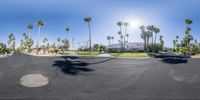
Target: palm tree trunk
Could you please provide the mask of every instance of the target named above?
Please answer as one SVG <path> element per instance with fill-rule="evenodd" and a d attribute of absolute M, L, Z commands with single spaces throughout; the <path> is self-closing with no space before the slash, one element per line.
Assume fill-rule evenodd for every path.
<path fill-rule="evenodd" d="M 37 46 L 37 55 L 39 51 L 39 40 L 40 36 L 39 38 L 40 34 L 40 30 L 41 28 L 39 24 L 38 30 L 38 34 L 36 35 L 38 35 Z"/>
<path fill-rule="evenodd" d="M 66 35 L 65 33 L 65 39 L 68 39 L 69 41 L 68 30 Z"/>
<path fill-rule="evenodd" d="M 120 32 L 122 32 L 122 27 L 120 25 Z"/>
<path fill-rule="evenodd" d="M 154 44 L 156 44 L 157 32 L 155 35 Z"/>
<path fill-rule="evenodd" d="M 113 43 L 113 38 L 112 40 L 112 45 Z"/>
<path fill-rule="evenodd" d="M 144 49 L 146 52 L 146 39 L 144 37 L 143 41 L 144 39 Z"/>
<path fill-rule="evenodd" d="M 154 36 L 152 31 L 152 47 L 153 45 L 153 40 L 154 40 L 153 36 Z"/>
<path fill-rule="evenodd" d="M 88 22 L 89 34 L 89 43 L 90 55 L 92 51 L 91 44 L 91 30 L 90 23 Z"/>
<path fill-rule="evenodd" d="M 29 28 L 28 36 L 30 37 L 30 30 Z"/>
<path fill-rule="evenodd" d="M 127 25 L 125 28 L 124 38 L 124 42 L 123 40 L 124 44 L 124 49 L 126 49 L 126 43 L 125 42 L 126 38 L 125 40 L 127 29 Z"/>

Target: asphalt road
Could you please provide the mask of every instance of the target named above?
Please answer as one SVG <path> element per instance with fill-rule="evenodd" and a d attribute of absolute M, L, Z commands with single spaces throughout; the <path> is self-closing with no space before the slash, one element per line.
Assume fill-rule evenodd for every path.
<path fill-rule="evenodd" d="M 191 59 L 175 57 L 163 57 L 159 58 L 139 59 L 131 59 L 109 58 L 81 57 L 35 57 L 27 55 L 20 53 L 16 53 L 10 57 L 0 58 L 0 100 L 6 100 L 10 99 L 15 100 L 79 100 L 200 100 L 200 59 Z M 21 77 L 28 74 L 41 74 L 49 79 L 49 84 L 45 86 L 36 88 L 28 88 L 21 85 L 19 81 Z"/>

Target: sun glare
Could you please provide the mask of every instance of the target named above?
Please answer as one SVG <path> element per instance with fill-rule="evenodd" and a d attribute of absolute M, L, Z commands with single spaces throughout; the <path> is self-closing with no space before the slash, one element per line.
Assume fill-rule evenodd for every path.
<path fill-rule="evenodd" d="M 129 21 L 130 27 L 137 28 L 141 25 L 140 21 L 138 20 L 131 20 Z"/>

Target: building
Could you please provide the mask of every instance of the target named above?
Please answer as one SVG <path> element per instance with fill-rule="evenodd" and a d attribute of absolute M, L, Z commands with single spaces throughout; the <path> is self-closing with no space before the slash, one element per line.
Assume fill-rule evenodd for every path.
<path fill-rule="evenodd" d="M 125 44 L 126 50 L 132 52 L 139 52 L 144 51 L 144 44 L 141 42 L 129 42 Z M 119 49 L 120 51 L 121 45 L 120 43 L 117 44 L 113 44 L 106 47 L 109 49 Z"/>

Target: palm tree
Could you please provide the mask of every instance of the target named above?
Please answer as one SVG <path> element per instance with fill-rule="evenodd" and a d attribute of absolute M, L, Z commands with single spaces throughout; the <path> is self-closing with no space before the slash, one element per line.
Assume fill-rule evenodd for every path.
<path fill-rule="evenodd" d="M 187 35 L 186 39 L 187 37 L 187 44 L 188 46 L 193 39 L 193 36 L 189 34 L 190 35 Z"/>
<path fill-rule="evenodd" d="M 28 49 L 28 53 L 32 52 L 31 51 L 31 47 L 33 46 L 34 42 L 32 38 L 30 36 L 27 40 L 26 45 L 27 43 Z"/>
<path fill-rule="evenodd" d="M 122 35 L 120 36 L 121 40 L 122 45 L 123 43 L 123 37 L 125 36 Z"/>
<path fill-rule="evenodd" d="M 176 40 L 173 40 L 174 52 L 176 49 Z"/>
<path fill-rule="evenodd" d="M 121 49 L 123 48 L 123 40 L 122 36 L 123 38 L 122 31 L 122 26 L 125 24 L 121 21 L 119 21 L 118 23 L 117 21 L 117 26 L 119 26 L 120 30 L 119 29 L 118 34 L 120 37 Z"/>
<path fill-rule="evenodd" d="M 146 31 L 147 43 L 147 48 L 149 45 L 149 41 L 153 34 L 149 31 Z"/>
<path fill-rule="evenodd" d="M 127 27 L 129 26 L 129 23 L 127 22 L 124 23 L 125 31 L 125 35 L 127 31 Z"/>
<path fill-rule="evenodd" d="M 162 47 L 162 51 L 163 51 L 164 45 L 163 37 L 164 36 L 160 35 L 160 40 L 159 38 L 160 42 L 160 43 Z"/>
<path fill-rule="evenodd" d="M 24 45 L 24 40 L 22 38 L 20 41 L 20 46 L 23 47 Z"/>
<path fill-rule="evenodd" d="M 44 38 L 43 42 L 46 47 L 46 43 L 48 42 L 48 39 L 46 38 Z"/>
<path fill-rule="evenodd" d="M 64 52 L 65 51 L 69 49 L 69 41 L 67 39 L 64 39 L 62 40 L 63 46 L 62 50 L 63 48 L 63 54 Z"/>
<path fill-rule="evenodd" d="M 189 19 L 187 19 L 186 18 L 185 23 L 189 28 L 189 25 L 193 23 L 193 21 Z"/>
<path fill-rule="evenodd" d="M 28 37 L 27 33 L 23 33 L 24 41 L 24 45 L 26 48 L 27 50 L 28 46 L 27 43 L 29 36 Z"/>
<path fill-rule="evenodd" d="M 146 29 L 151 32 L 152 36 L 152 46 L 153 44 L 154 36 L 153 38 L 154 34 L 153 36 L 154 28 L 155 28 L 154 25 L 149 25 L 151 26 L 147 26 Z"/>
<path fill-rule="evenodd" d="M 160 29 L 158 28 L 154 28 L 155 36 L 154 44 L 156 44 L 157 35 L 160 31 Z"/>
<path fill-rule="evenodd" d="M 37 22 L 38 28 L 38 34 L 37 47 L 37 55 L 39 51 L 39 40 L 40 36 L 41 26 L 43 26 L 45 24 L 44 21 L 40 20 Z"/>
<path fill-rule="evenodd" d="M 127 41 L 128 41 L 129 35 L 130 34 L 126 34 Z"/>
<path fill-rule="evenodd" d="M 70 27 L 67 27 L 66 30 L 68 36 L 68 40 L 71 40 L 69 38 L 69 34 L 68 34 L 70 30 Z M 65 37 L 67 40 L 66 34 Z"/>
<path fill-rule="evenodd" d="M 48 42 L 48 39 L 46 38 L 45 37 L 43 41 L 44 45 L 44 55 L 46 52 L 46 42 Z"/>
<path fill-rule="evenodd" d="M 113 36 L 111 37 L 112 43 L 113 45 L 113 41 L 114 37 Z"/>
<path fill-rule="evenodd" d="M 194 41 L 195 45 L 198 45 L 198 41 L 195 39 Z"/>
<path fill-rule="evenodd" d="M 57 39 L 58 44 L 58 48 L 60 48 L 60 46 L 61 38 L 59 36 Z"/>
<path fill-rule="evenodd" d="M 30 32 L 33 28 L 33 26 L 34 25 L 30 24 L 26 27 L 29 29 L 29 34 L 28 32 L 29 36 L 30 38 Z"/>
<path fill-rule="evenodd" d="M 178 41 L 179 37 L 180 36 L 176 36 L 176 40 Z"/>
<path fill-rule="evenodd" d="M 139 27 L 141 30 L 141 38 L 143 39 L 144 43 L 144 49 L 146 52 L 147 46 L 147 36 L 145 28 L 145 26 L 141 26 Z"/>
<path fill-rule="evenodd" d="M 190 43 L 191 40 L 193 40 L 193 36 L 190 34 L 191 28 L 188 26 L 193 23 L 193 21 L 189 19 L 187 19 L 186 18 L 185 23 L 187 26 L 185 32 L 186 37 L 185 35 L 186 48 L 187 47 L 188 47 Z"/>
<path fill-rule="evenodd" d="M 90 23 L 94 20 L 90 17 L 86 17 L 88 18 L 84 18 L 84 20 L 87 24 L 88 22 L 89 35 L 89 43 L 90 55 L 92 51 L 92 46 L 91 48 L 92 43 L 90 42 L 92 42 L 91 37 L 91 30 Z"/>
<path fill-rule="evenodd" d="M 118 31 L 118 35 L 121 36 L 122 34 L 122 32 L 120 31 Z"/>
<path fill-rule="evenodd" d="M 117 21 L 117 26 L 119 26 L 121 33 L 122 31 L 122 29 L 123 23 L 124 22 L 120 21 L 118 23 Z"/>
<path fill-rule="evenodd" d="M 110 39 L 111 41 L 111 36 L 107 36 L 108 44 L 109 47 L 111 44 Z"/>
<path fill-rule="evenodd" d="M 129 34 L 128 33 L 124 36 L 126 37 L 125 46 L 126 48 L 126 43 L 128 43 Z"/>
<path fill-rule="evenodd" d="M 126 22 L 124 24 L 125 29 L 124 36 L 124 47 L 126 50 L 125 43 L 126 45 L 125 41 L 126 43 L 125 37 L 126 39 L 127 30 L 127 26 L 128 28 L 129 24 L 130 23 Z"/>

